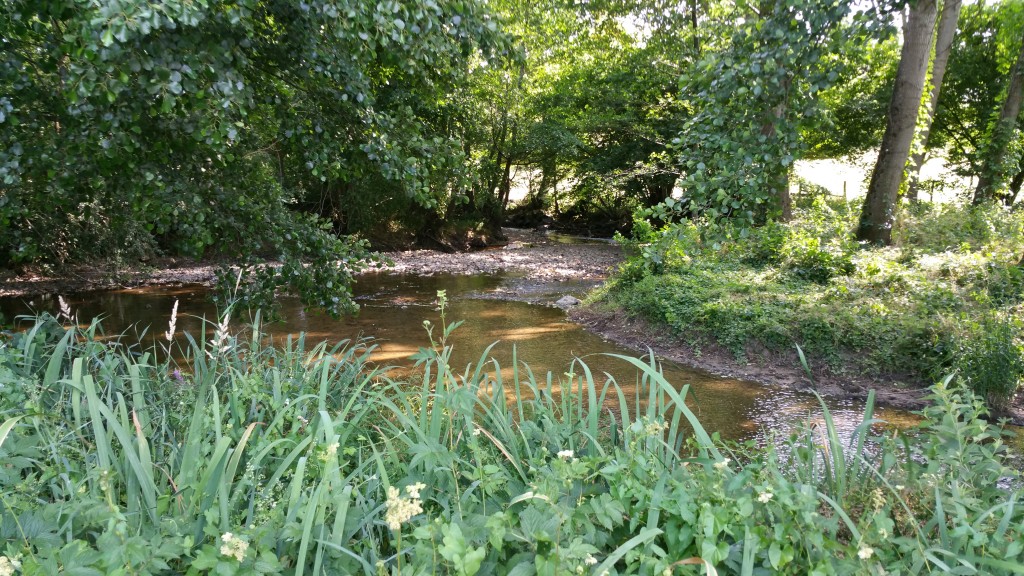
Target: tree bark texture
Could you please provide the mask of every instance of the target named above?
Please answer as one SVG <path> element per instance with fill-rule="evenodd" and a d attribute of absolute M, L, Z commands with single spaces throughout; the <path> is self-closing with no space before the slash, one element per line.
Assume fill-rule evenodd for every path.
<path fill-rule="evenodd" d="M 1009 145 L 1012 139 L 1024 96 L 1024 42 L 1022 42 L 1021 52 L 1010 74 L 1008 89 L 999 118 L 994 127 L 986 147 L 986 152 L 974 197 L 973 204 L 979 204 L 994 199 L 1009 173 L 1011 167 L 1007 165 L 1007 154 Z"/>
<path fill-rule="evenodd" d="M 927 71 L 933 33 L 937 15 L 936 0 L 918 0 L 911 4 L 894 88 L 887 116 L 887 124 L 862 210 L 857 239 L 877 244 L 891 245 L 891 237 L 899 191 L 913 138 Z"/>
<path fill-rule="evenodd" d="M 935 43 L 935 54 L 932 63 L 931 88 L 927 112 L 927 119 L 922 128 L 920 139 L 922 149 L 912 156 L 909 178 L 907 196 L 912 201 L 916 201 L 918 195 L 920 171 L 925 161 L 927 144 L 940 95 L 941 89 L 958 23 L 962 0 L 945 0 L 939 20 Z"/>

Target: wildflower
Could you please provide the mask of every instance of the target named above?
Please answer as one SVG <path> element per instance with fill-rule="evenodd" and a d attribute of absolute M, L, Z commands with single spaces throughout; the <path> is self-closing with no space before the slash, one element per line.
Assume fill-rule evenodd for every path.
<path fill-rule="evenodd" d="M 732 459 L 726 458 L 720 461 L 719 461 L 714 464 L 714 468 L 719 471 L 727 469 Z"/>
<path fill-rule="evenodd" d="M 873 506 L 875 510 L 879 510 L 884 506 L 886 501 L 883 491 L 879 488 L 875 488 L 871 494 L 871 501 Z"/>
<path fill-rule="evenodd" d="M 234 558 L 239 562 L 243 561 L 249 545 L 247 541 L 236 537 L 230 532 L 225 532 L 221 537 L 222 544 L 220 548 L 221 555 Z"/>
<path fill-rule="evenodd" d="M 6 556 L 0 556 L 0 576 L 12 576 L 21 568 L 21 564 L 17 557 L 13 558 L 10 558 Z"/>
<path fill-rule="evenodd" d="M 858 557 L 863 560 L 867 560 L 873 556 L 874 552 L 873 548 L 865 546 L 862 546 L 858 552 Z"/>
<path fill-rule="evenodd" d="M 562 450 L 557 453 L 557 457 L 566 460 L 570 459 L 574 457 L 574 450 Z"/>
<path fill-rule="evenodd" d="M 474 427 L 472 434 L 474 436 L 479 436 L 481 433 L 481 429 L 478 427 Z"/>
<path fill-rule="evenodd" d="M 597 563 L 597 559 L 591 554 L 587 554 L 587 555 L 584 560 L 584 564 L 589 565 L 587 566 L 596 565 Z"/>
<path fill-rule="evenodd" d="M 416 499 L 420 499 L 420 491 L 426 488 L 426 484 L 419 482 L 406 487 L 405 489 L 409 498 Z"/>
<path fill-rule="evenodd" d="M 770 501 L 773 497 L 773 494 L 770 492 L 762 492 L 758 497 L 758 501 L 762 503 L 766 503 Z"/>
<path fill-rule="evenodd" d="M 893 487 L 898 491 L 900 491 L 904 490 L 905 486 L 901 485 L 898 484 Z"/>
<path fill-rule="evenodd" d="M 385 522 L 392 531 L 399 531 L 402 524 L 423 511 L 419 496 L 419 491 L 426 487 L 423 483 L 419 483 L 406 487 L 407 497 L 401 497 L 398 489 L 392 486 L 387 487 L 387 494 Z"/>
<path fill-rule="evenodd" d="M 172 311 L 169 323 L 169 328 L 165 335 L 168 342 L 172 342 L 175 332 L 178 309 L 179 301 L 176 299 L 174 304 L 172 308 Z"/>

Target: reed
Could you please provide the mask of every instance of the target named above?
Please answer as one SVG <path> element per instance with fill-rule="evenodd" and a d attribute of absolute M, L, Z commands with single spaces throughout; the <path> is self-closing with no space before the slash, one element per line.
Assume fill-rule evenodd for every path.
<path fill-rule="evenodd" d="M 0 350 L 0 555 L 22 574 L 258 574 L 717 573 L 847 574 L 887 571 L 1009 574 L 1021 570 L 1022 519 L 1020 476 L 1006 465 L 1007 452 L 998 428 L 984 421 L 983 402 L 942 382 L 917 437 L 906 442 L 876 435 L 871 400 L 855 433 L 845 439 L 822 404 L 820 432 L 798 435 L 791 443 L 754 449 L 724 445 L 700 426 L 688 387 L 666 382 L 655 358 L 616 357 L 637 370 L 638 391 L 628 395 L 613 378 L 595 375 L 583 360 L 575 360 L 563 376 L 537 375 L 514 354 L 509 379 L 486 348 L 475 362 L 455 370 L 449 336 L 459 326 L 442 318 L 440 333 L 430 333 L 417 356 L 420 378 L 415 383 L 394 381 L 369 363 L 373 342 L 311 343 L 301 336 L 271 343 L 259 330 L 259 318 L 244 331 L 216 336 L 214 343 L 189 337 L 150 351 L 98 337 L 100 325 L 62 327 L 54 318 L 40 317 L 26 332 L 5 334 Z"/>

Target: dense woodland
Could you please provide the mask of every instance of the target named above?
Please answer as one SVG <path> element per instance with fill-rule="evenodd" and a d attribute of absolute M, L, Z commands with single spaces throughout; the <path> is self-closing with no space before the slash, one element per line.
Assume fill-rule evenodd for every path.
<path fill-rule="evenodd" d="M 963 192 L 966 203 L 1016 204 L 1024 177 L 1020 117 L 1024 16 L 1022 2 L 850 2 L 830 0 L 739 2 L 598 1 L 482 2 L 128 1 L 94 3 L 8 0 L 0 8 L 0 39 L 5 57 L 0 66 L 0 266 L 137 259 L 159 254 L 279 259 L 287 265 L 263 285 L 290 286 L 337 313 L 348 309 L 346 294 L 314 294 L 316 285 L 347 286 L 350 272 L 368 257 L 361 237 L 382 247 L 465 244 L 467 237 L 493 237 L 510 210 L 518 223 L 536 224 L 547 216 L 566 228 L 595 233 L 629 232 L 635 211 L 652 208 L 663 221 L 689 219 L 745 230 L 792 216 L 791 169 L 798 159 L 848 156 L 880 149 L 857 237 L 874 243 L 889 244 L 899 199 L 917 196 L 916 168 L 926 156 L 941 155 L 976 187 Z M 514 207 L 508 200 L 516 172 L 532 174 L 528 197 Z"/>

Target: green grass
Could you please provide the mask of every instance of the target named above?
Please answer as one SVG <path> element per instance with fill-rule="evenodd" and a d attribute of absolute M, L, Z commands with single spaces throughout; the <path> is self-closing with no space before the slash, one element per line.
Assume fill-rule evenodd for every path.
<path fill-rule="evenodd" d="M 1024 370 L 1024 269 L 1017 265 L 1024 250 L 1024 215 L 992 207 L 966 208 L 920 206 L 902 215 L 894 248 L 870 248 L 858 245 L 851 237 L 856 211 L 852 205 L 829 205 L 820 199 L 798 211 L 792 224 L 770 224 L 745 237 L 710 241 L 702 228 L 688 222 L 650 233 L 633 243 L 637 255 L 625 264 L 603 296 L 606 301 L 674 329 L 681 336 L 693 340 L 697 334 L 720 343 L 742 359 L 757 344 L 778 351 L 793 351 L 798 344 L 815 362 L 836 371 L 904 379 L 923 385 L 952 373 L 996 406 L 1003 406 L 1020 387 Z"/>
<path fill-rule="evenodd" d="M 708 435 L 685 403 L 687 386 L 666 381 L 652 361 L 620 356 L 641 374 L 643 403 L 577 361 L 562 378 L 538 377 L 519 362 L 507 380 L 486 351 L 462 373 L 450 368 L 448 337 L 459 326 L 442 315 L 417 356 L 420 376 L 415 384 L 391 381 L 366 365 L 371 342 L 311 343 L 300 336 L 269 346 L 257 325 L 217 343 L 191 340 L 165 362 L 166 352 L 96 340 L 97 326 L 66 329 L 50 317 L 40 317 L 27 332 L 3 334 L 0 352 L 0 572 L 19 574 L 623 574 L 840 574 L 921 573 L 1012 574 L 1024 569 L 1020 475 L 1009 467 L 999 429 L 985 422 L 983 403 L 947 382 L 935 387 L 935 403 L 921 428 L 906 435 L 874 437 L 870 402 L 853 438 L 841 440 L 825 408 L 820 426 L 810 426 L 773 446 L 725 445 Z"/>

